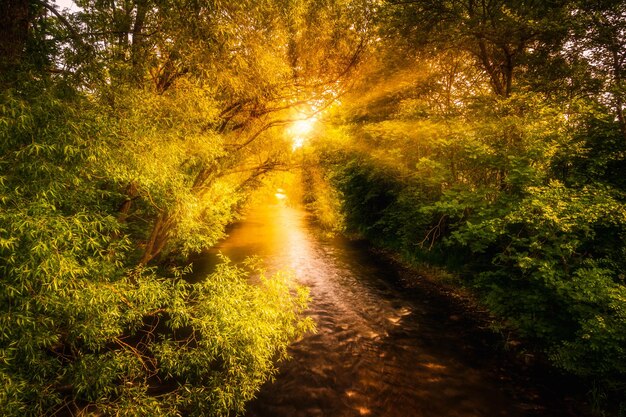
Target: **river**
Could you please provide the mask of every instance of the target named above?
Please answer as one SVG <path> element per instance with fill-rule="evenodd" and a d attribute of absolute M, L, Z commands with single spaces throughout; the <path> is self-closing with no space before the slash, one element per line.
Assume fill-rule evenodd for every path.
<path fill-rule="evenodd" d="M 294 271 L 299 282 L 310 288 L 311 300 L 307 313 L 316 323 L 318 332 L 309 334 L 290 348 L 291 359 L 282 363 L 275 382 L 265 384 L 258 396 L 248 407 L 247 417 L 334 417 L 355 416 L 418 417 L 531 416 L 554 417 L 575 415 L 563 401 L 545 400 L 553 395 L 549 383 L 541 384 L 503 359 L 493 335 L 465 316 L 458 304 L 436 290 L 435 285 L 419 285 L 419 277 L 407 280 L 403 268 L 375 254 L 362 242 L 355 242 L 341 237 L 325 238 L 303 210 L 279 204 L 254 207 L 244 220 L 232 226 L 228 238 L 215 248 L 237 262 L 252 254 L 264 258 L 268 270 L 289 269 Z M 209 253 L 199 263 L 201 269 L 215 262 L 215 253 Z"/>

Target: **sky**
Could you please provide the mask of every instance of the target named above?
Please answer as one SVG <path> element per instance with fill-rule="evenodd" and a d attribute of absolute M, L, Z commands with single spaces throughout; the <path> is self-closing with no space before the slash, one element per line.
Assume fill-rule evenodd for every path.
<path fill-rule="evenodd" d="M 77 5 L 75 4 L 73 0 L 54 0 L 55 5 L 60 9 L 62 9 L 66 8 L 73 12 L 78 11 L 79 9 Z"/>

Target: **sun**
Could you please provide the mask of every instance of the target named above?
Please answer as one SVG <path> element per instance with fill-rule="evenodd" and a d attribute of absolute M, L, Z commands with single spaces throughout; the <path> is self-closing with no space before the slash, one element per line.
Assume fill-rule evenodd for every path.
<path fill-rule="evenodd" d="M 294 136 L 305 136 L 309 134 L 313 129 L 315 122 L 315 118 L 308 118 L 310 119 L 299 120 L 293 123 L 290 129 Z"/>
<path fill-rule="evenodd" d="M 292 123 L 288 129 L 288 133 L 292 136 L 293 147 L 292 147 L 294 151 L 304 145 L 306 137 L 313 131 L 316 120 L 315 116 L 310 118 L 298 120 Z"/>

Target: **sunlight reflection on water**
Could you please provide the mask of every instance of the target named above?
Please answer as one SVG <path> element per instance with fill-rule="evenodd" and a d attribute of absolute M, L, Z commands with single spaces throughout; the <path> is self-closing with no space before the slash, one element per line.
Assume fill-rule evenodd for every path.
<path fill-rule="evenodd" d="M 300 283 L 309 287 L 312 299 L 307 314 L 317 322 L 317 333 L 307 335 L 290 349 L 292 359 L 282 364 L 275 382 L 264 386 L 257 400 L 251 403 L 247 413 L 248 417 L 350 416 L 423 417 L 526 416 L 486 370 L 481 370 L 465 357 L 466 341 L 460 339 L 458 328 L 462 324 L 448 320 L 448 313 L 429 303 L 407 298 L 405 293 L 389 283 L 398 277 L 392 266 L 376 259 L 362 245 L 339 238 L 324 238 L 309 221 L 305 211 L 282 204 L 252 207 L 244 221 L 232 228 L 227 239 L 215 248 L 238 262 L 251 255 L 257 255 L 265 260 L 268 271 L 292 270 Z"/>

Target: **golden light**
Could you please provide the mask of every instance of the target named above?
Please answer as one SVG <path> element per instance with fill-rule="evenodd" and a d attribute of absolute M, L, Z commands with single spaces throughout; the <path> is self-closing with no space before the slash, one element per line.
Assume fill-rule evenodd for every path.
<path fill-rule="evenodd" d="M 310 118 L 294 121 L 288 129 L 288 133 L 292 136 L 292 144 L 293 142 L 292 150 L 294 151 L 300 148 L 304 145 L 306 138 L 313 130 L 316 122 L 315 116 Z"/>
<path fill-rule="evenodd" d="M 310 119 L 299 120 L 293 123 L 290 129 L 291 133 L 295 136 L 305 136 L 309 134 L 313 130 L 313 126 L 315 122 L 315 118 L 308 118 Z"/>
<path fill-rule="evenodd" d="M 296 137 L 292 139 L 292 150 L 294 151 L 300 148 L 304 145 L 304 138 L 302 137 Z"/>
<path fill-rule="evenodd" d="M 282 188 L 278 188 L 276 191 L 275 196 L 279 201 L 287 199 L 287 196 L 285 192 Z"/>

